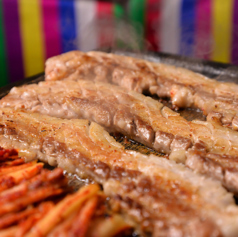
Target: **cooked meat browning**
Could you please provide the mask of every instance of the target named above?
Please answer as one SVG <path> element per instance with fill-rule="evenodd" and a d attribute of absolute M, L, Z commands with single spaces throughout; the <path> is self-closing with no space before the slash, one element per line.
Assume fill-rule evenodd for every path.
<path fill-rule="evenodd" d="M 17 88 L 13 88 L 9 94 L 0 101 L 0 107 L 23 108 L 31 111 L 62 118 L 85 118 L 98 123 L 106 128 L 110 132 L 119 132 L 160 152 L 170 154 L 170 158 L 179 162 L 184 162 L 186 158 L 185 151 L 196 144 L 202 145 L 206 151 L 212 152 L 218 154 L 237 155 L 238 143 L 238 133 L 220 125 L 215 117 L 211 118 L 210 122 L 193 121 L 189 122 L 176 113 L 157 101 L 133 91 L 128 91 L 120 87 L 108 84 L 81 80 L 68 82 L 67 80 L 59 81 L 43 82 Z M 7 131 L 10 133 L 15 131 Z"/>
<path fill-rule="evenodd" d="M 158 151 L 169 155 L 169 158 L 178 162 L 185 162 L 190 153 L 186 153 L 190 148 L 197 150 L 203 149 L 204 153 L 209 152 L 218 157 L 217 159 L 224 160 L 223 155 L 233 157 L 233 163 L 237 161 L 238 137 L 237 132 L 220 125 L 214 117 L 210 122 L 193 121 L 189 122 L 157 101 L 132 91 L 130 92 L 122 88 L 108 84 L 100 83 L 96 83 L 89 81 L 65 81 L 47 82 L 42 82 L 37 85 L 35 84 L 12 89 L 8 96 L 7 96 L 0 101 L 0 107 L 12 107 L 16 109 L 21 108 L 28 110 L 62 118 L 84 118 L 98 123 L 106 128 L 110 132 L 120 132 Z M 229 167 L 223 162 L 210 162 L 209 171 L 205 172 L 208 168 L 199 169 L 187 162 L 186 164 L 191 168 L 219 179 L 223 181 L 224 186 L 229 189 L 238 193 L 238 183 L 233 179 L 228 182 L 228 179 L 224 177 L 225 172 L 229 172 Z M 0 129 L 9 134 L 16 132 L 8 127 L 6 131 L 0 125 Z M 234 166 L 232 176 L 234 177 L 238 175 L 238 166 Z M 216 167 L 223 171 L 221 176 L 217 176 Z"/>
<path fill-rule="evenodd" d="M 95 123 L 84 120 L 75 119 L 67 120 L 59 119 L 36 113 L 31 113 L 16 111 L 9 109 L 1 109 L 1 132 L 0 145 L 7 148 L 16 147 L 23 156 L 29 159 L 38 158 L 51 164 L 60 166 L 70 172 L 76 173 L 83 178 L 89 178 L 101 183 L 104 189 L 118 205 L 114 205 L 114 209 L 123 212 L 132 222 L 137 224 L 137 229 L 144 235 L 161 236 L 161 232 L 165 236 L 196 236 L 199 232 L 199 236 L 235 236 L 238 230 L 237 224 L 238 218 L 238 209 L 235 205 L 231 194 L 226 192 L 219 182 L 195 173 L 181 165 L 169 160 L 152 156 L 145 156 L 135 152 L 127 151 L 119 144 L 101 127 Z"/>
<path fill-rule="evenodd" d="M 222 182 L 224 186 L 228 188 L 229 190 L 237 193 L 238 181 L 238 174 L 237 170 L 238 166 L 238 161 L 237 157 L 226 155 L 222 155 L 210 153 L 206 153 L 206 152 L 193 149 L 191 149 L 187 152 L 187 156 L 186 165 L 197 172 L 201 173 L 202 174 L 206 174 L 214 177 Z"/>
<path fill-rule="evenodd" d="M 134 90 L 141 93 L 144 91 L 149 91 L 149 88 L 157 85 L 156 80 L 156 75 L 148 71 L 131 70 L 128 66 L 130 67 L 130 63 L 125 62 L 119 63 L 119 61 L 112 60 L 109 58 L 104 58 L 104 61 L 100 58 L 92 56 L 88 54 L 78 51 L 72 51 L 72 52 L 53 57 L 47 60 L 45 69 L 46 73 L 45 81 L 59 80 L 67 78 L 74 80 L 78 80 L 78 78 L 102 82 L 109 82 L 114 84 L 119 85 L 129 90 Z"/>
<path fill-rule="evenodd" d="M 238 130 L 238 92 L 238 85 L 231 83 L 223 83 L 215 81 L 193 72 L 185 69 L 163 64 L 150 62 L 145 60 L 112 54 L 96 52 L 83 53 L 79 51 L 74 51 L 48 59 L 46 63 L 46 80 L 58 80 L 66 78 L 76 80 L 80 77 L 89 80 L 109 82 L 122 86 L 130 90 L 134 90 L 138 92 L 148 91 L 152 94 L 156 94 L 160 97 L 170 97 L 174 106 L 179 108 L 190 107 L 196 107 L 202 110 L 209 120 L 210 116 L 216 116 L 223 125 L 231 127 L 235 130 Z"/>
<path fill-rule="evenodd" d="M 96 83 L 88 81 L 80 81 L 68 83 L 67 81 L 58 81 L 56 82 L 42 82 L 37 85 L 30 85 L 12 89 L 9 95 L 2 99 L 0 103 L 1 107 L 23 108 L 28 110 L 62 118 L 85 118 L 98 123 L 106 128 L 110 132 L 120 132 L 144 144 L 157 150 L 168 154 L 176 150 L 185 150 L 192 145 L 191 140 L 190 129 L 187 121 L 158 102 L 150 98 L 134 92 L 129 92 L 119 87 L 108 84 Z"/>

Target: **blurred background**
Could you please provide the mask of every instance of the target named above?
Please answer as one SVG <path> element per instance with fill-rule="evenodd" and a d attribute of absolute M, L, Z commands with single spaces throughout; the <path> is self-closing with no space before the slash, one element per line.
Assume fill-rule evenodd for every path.
<path fill-rule="evenodd" d="M 104 1 L 82 0 L 0 0 L 0 86 L 31 76 L 44 71 L 44 63 L 47 58 L 72 50 L 79 50 L 86 51 L 101 48 L 106 48 L 132 50 L 138 53 L 148 51 L 158 51 L 227 63 L 238 64 L 238 11 L 238 0 L 124 0 Z"/>

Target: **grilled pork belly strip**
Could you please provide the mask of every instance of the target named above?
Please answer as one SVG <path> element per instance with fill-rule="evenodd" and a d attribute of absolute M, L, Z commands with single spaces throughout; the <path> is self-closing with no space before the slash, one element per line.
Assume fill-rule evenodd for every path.
<path fill-rule="evenodd" d="M 237 171 L 238 161 L 236 157 L 234 157 L 226 155 L 219 155 L 196 150 L 192 149 L 190 149 L 187 154 L 187 156 L 186 165 L 195 171 L 200 173 L 210 175 L 217 179 L 221 181 L 225 187 L 231 191 L 238 193 L 237 192 L 238 182 L 238 178 Z"/>
<path fill-rule="evenodd" d="M 160 152 L 170 154 L 170 158 L 178 161 L 183 162 L 185 158 L 185 151 L 196 144 L 203 144 L 205 150 L 211 152 L 219 154 L 224 154 L 236 156 L 238 148 L 238 133 L 220 125 L 214 117 L 210 122 L 195 121 L 189 122 L 176 113 L 157 101 L 136 92 L 130 91 L 114 85 L 103 83 L 80 80 L 76 81 L 70 81 L 64 80 L 62 81 L 41 82 L 37 84 L 28 85 L 12 89 L 9 94 L 0 100 L 0 107 L 10 107 L 16 109 L 23 108 L 27 110 L 62 118 L 85 118 L 98 123 L 106 128 L 110 132 L 119 132 Z"/>
<path fill-rule="evenodd" d="M 233 164 L 237 163 L 238 137 L 237 132 L 219 125 L 214 117 L 212 122 L 193 121 L 189 122 L 157 101 L 132 91 L 130 92 L 117 86 L 101 83 L 96 83 L 89 81 L 70 81 L 64 80 L 62 81 L 42 82 L 37 85 L 35 84 L 12 89 L 10 93 L 4 98 L 0 102 L 1 107 L 23 108 L 32 111 L 63 118 L 84 118 L 98 123 L 103 126 L 110 132 L 120 132 L 160 152 L 170 154 L 169 158 L 178 162 L 184 162 L 190 156 L 190 152 L 186 153 L 191 147 L 196 150 L 201 150 L 216 154 L 217 159 L 224 160 L 222 155 L 233 156 L 230 160 L 234 172 L 230 173 L 230 168 L 223 162 L 209 162 L 211 169 L 199 169 L 187 162 L 186 164 L 191 168 L 203 173 L 205 173 L 222 181 L 223 185 L 229 189 L 238 193 L 238 183 L 234 180 L 238 178 L 238 166 Z M 217 177 L 217 169 L 223 170 Z M 209 156 L 205 159 L 212 160 Z M 231 176 L 236 178 L 231 179 Z"/>
<path fill-rule="evenodd" d="M 160 237 L 162 232 L 165 236 L 196 236 L 197 232 L 201 236 L 235 236 L 238 230 L 238 210 L 230 193 L 226 192 L 219 182 L 194 173 L 182 165 L 173 162 L 166 159 L 153 156 L 147 156 L 134 152 L 127 151 L 119 144 L 101 127 L 95 123 L 90 123 L 86 120 L 73 119 L 69 120 L 59 119 L 39 114 L 15 111 L 10 109 L 1 109 L 1 119 L 0 124 L 2 128 L 0 140 L 0 146 L 7 148 L 16 147 L 20 153 L 28 159 L 38 158 L 51 164 L 60 166 L 70 172 L 76 173 L 83 178 L 89 178 L 101 183 L 107 193 L 119 203 L 119 209 L 123 210 L 134 222 L 138 224 L 138 228 L 143 235 L 151 234 Z"/>
<path fill-rule="evenodd" d="M 169 154 L 173 151 L 178 150 L 184 151 L 191 146 L 191 139 L 190 128 L 186 120 L 181 117 L 177 113 L 173 112 L 162 104 L 150 98 L 134 92 L 129 92 L 122 88 L 108 84 L 96 83 L 84 80 L 75 82 L 62 81 L 50 82 L 42 82 L 37 85 L 35 84 L 12 89 L 10 93 L 0 101 L 0 107 L 23 108 L 34 112 L 38 112 L 52 116 L 69 119 L 74 118 L 84 118 L 98 123 L 106 128 L 110 132 L 119 132 L 161 152 Z"/>
<path fill-rule="evenodd" d="M 46 63 L 46 80 L 59 80 L 67 77 L 76 80 L 78 77 L 97 81 L 110 82 L 138 92 L 148 91 L 152 94 L 156 94 L 160 97 L 170 97 L 174 106 L 181 108 L 186 107 L 196 107 L 201 109 L 208 118 L 215 115 L 224 125 L 232 127 L 234 130 L 238 130 L 238 92 L 238 85 L 231 83 L 222 83 L 185 69 L 163 64 L 150 62 L 145 60 L 124 56 L 99 52 L 95 52 L 83 53 L 79 51 L 73 51 L 49 59 Z"/>

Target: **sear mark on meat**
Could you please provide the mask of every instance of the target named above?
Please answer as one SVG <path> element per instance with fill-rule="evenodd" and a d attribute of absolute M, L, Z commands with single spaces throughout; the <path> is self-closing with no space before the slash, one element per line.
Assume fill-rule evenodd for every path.
<path fill-rule="evenodd" d="M 59 119 L 36 113 L 17 111 L 10 109 L 1 109 L 1 117 L 0 124 L 5 127 L 15 128 L 16 135 L 8 135 L 3 132 L 0 138 L 0 145 L 7 148 L 14 146 L 25 159 L 38 158 L 51 164 L 58 165 L 69 172 L 78 174 L 81 178 L 89 178 L 101 184 L 104 190 L 111 198 L 112 206 L 132 221 L 139 232 L 144 235 L 158 236 L 162 233 L 166 236 L 174 235 L 183 236 L 195 236 L 198 232 L 200 236 L 233 236 L 237 233 L 238 209 L 235 205 L 231 194 L 226 191 L 219 182 L 195 173 L 182 165 L 166 159 L 153 156 L 145 156 L 135 152 L 127 151 L 119 144 L 100 126 L 93 122 L 89 124 L 88 120 L 70 119 Z M 36 156 L 24 156 L 26 148 L 33 151 Z M 18 137 L 23 137 L 24 141 L 19 140 Z"/>
<path fill-rule="evenodd" d="M 237 159 L 238 141 L 238 136 L 237 132 L 223 126 L 217 122 L 217 116 L 211 117 L 210 121 L 188 121 L 172 110 L 157 101 L 133 91 L 128 92 L 127 90 L 113 85 L 82 80 L 72 81 L 63 80 L 63 81 L 42 82 L 38 84 L 17 88 L 13 88 L 9 94 L 0 101 L 0 107 L 10 107 L 15 109 L 20 108 L 24 105 L 26 110 L 57 117 L 70 119 L 77 118 L 84 118 L 97 123 L 106 128 L 107 132 L 118 132 L 157 151 L 169 155 L 169 159 L 173 160 L 177 162 L 185 163 L 188 155 L 187 151 L 191 148 L 196 149 L 202 149 L 206 152 L 219 155 L 218 157 L 225 155 L 231 156 Z M 222 169 L 228 169 L 223 161 L 216 164 L 211 162 L 214 166 L 218 166 Z M 37 98 L 41 98 L 40 102 L 35 107 L 34 98 L 37 93 Z M 213 177 L 218 178 L 214 171 L 208 173 Z M 226 188 L 230 189 L 231 185 L 225 184 Z M 233 172 L 238 172 L 237 166 L 235 167 Z"/>
<path fill-rule="evenodd" d="M 95 52 L 83 53 L 79 51 L 73 51 L 48 59 L 46 63 L 46 80 L 59 80 L 67 78 L 73 80 L 78 80 L 78 78 L 97 81 L 113 83 L 129 90 L 133 90 L 142 93 L 148 90 L 152 95 L 155 94 L 162 98 L 167 97 L 171 98 L 173 106 L 179 108 L 189 108 L 193 107 L 198 108 L 206 115 L 215 112 L 219 113 L 222 117 L 221 121 L 223 125 L 231 127 L 238 131 L 237 120 L 238 85 L 231 83 L 223 83 L 205 77 L 201 75 L 185 69 L 163 64 L 150 62 L 145 60 L 118 55 L 99 52 Z"/>

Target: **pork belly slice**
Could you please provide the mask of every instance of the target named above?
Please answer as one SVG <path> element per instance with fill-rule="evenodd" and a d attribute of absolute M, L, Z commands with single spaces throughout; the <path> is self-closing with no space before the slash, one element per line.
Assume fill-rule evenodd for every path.
<path fill-rule="evenodd" d="M 178 108 L 191 107 L 196 107 L 202 110 L 205 115 L 209 115 L 208 119 L 215 114 L 224 125 L 231 127 L 235 130 L 238 130 L 238 117 L 237 113 L 238 95 L 238 85 L 231 83 L 224 83 L 213 80 L 201 75 L 185 69 L 159 63 L 155 63 L 140 59 L 124 56 L 99 52 L 95 52 L 83 53 L 79 51 L 74 51 L 54 57 L 47 60 L 46 65 L 46 80 L 58 80 L 68 78 L 76 80 L 80 77 L 89 80 L 109 82 L 122 86 L 130 90 L 134 90 L 138 92 L 148 91 L 152 94 L 156 94 L 160 97 L 170 97 L 174 106 Z"/>
<path fill-rule="evenodd" d="M 59 80 L 67 78 L 73 80 L 83 79 L 88 80 L 111 83 L 121 86 L 129 90 L 133 90 L 141 93 L 145 91 L 149 91 L 149 88 L 157 85 L 156 80 L 156 75 L 150 71 L 142 70 L 134 70 L 130 68 L 130 64 L 124 63 L 118 63 L 120 62 L 109 58 L 99 58 L 89 54 L 78 51 L 73 51 L 68 53 L 57 56 L 51 58 L 46 61 L 45 74 L 45 81 Z"/>
<path fill-rule="evenodd" d="M 151 62 L 140 59 L 118 55 L 99 52 L 89 52 L 88 55 L 102 62 L 108 58 L 111 63 L 120 65 L 131 69 L 138 70 L 143 72 L 147 71 L 156 75 L 156 86 L 152 86 L 148 89 L 152 94 L 156 94 L 161 97 L 170 97 L 174 105 L 180 108 L 189 107 L 196 107 L 200 109 L 207 115 L 217 113 L 220 120 L 224 125 L 232 127 L 234 130 L 238 130 L 238 106 L 237 108 L 238 100 L 238 85 L 234 83 L 219 82 L 213 79 L 210 79 L 202 75 L 180 67 L 158 63 Z M 142 80 L 146 80 L 146 78 L 142 76 Z M 126 74 L 122 73 L 123 78 Z"/>
<path fill-rule="evenodd" d="M 59 81 L 40 82 L 39 84 L 34 84 L 12 89 L 9 94 L 0 101 L 0 107 L 10 107 L 15 109 L 22 108 L 31 111 L 67 119 L 76 118 L 81 118 L 90 120 L 95 122 L 106 128 L 107 132 L 119 132 L 160 152 L 170 155 L 170 159 L 176 160 L 178 162 L 185 162 L 186 157 L 185 152 L 196 144 L 203 144 L 205 150 L 210 152 L 237 156 L 238 144 L 238 136 L 237 132 L 222 126 L 217 122 L 216 118 L 212 118 L 210 122 L 193 121 L 189 122 L 178 114 L 157 101 L 133 91 L 128 91 L 120 87 L 109 84 L 82 80 L 72 81 L 63 80 Z"/>
<path fill-rule="evenodd" d="M 9 95 L 4 98 L 0 101 L 0 106 L 4 107 L 21 108 L 57 117 L 70 119 L 75 118 L 84 118 L 96 122 L 105 127 L 108 132 L 120 132 L 158 151 L 169 155 L 169 159 L 179 162 L 185 163 L 190 153 L 186 153 L 190 148 L 218 155 L 218 159 L 224 159 L 221 155 L 232 156 L 234 160 L 238 160 L 237 153 L 238 136 L 237 132 L 225 127 L 219 125 L 215 118 L 209 122 L 205 122 L 197 121 L 189 122 L 157 101 L 132 91 L 130 92 L 122 88 L 108 84 L 100 83 L 96 83 L 89 81 L 63 81 L 42 82 L 37 85 L 35 84 L 12 89 Z M 203 170 L 191 165 L 188 161 L 186 164 L 191 168 L 220 180 L 227 189 L 238 193 L 238 184 L 235 178 L 231 179 L 228 183 L 223 181 L 223 177 L 217 176 L 216 167 L 224 172 L 230 172 L 230 168 L 223 162 L 215 163 L 210 161 L 209 173 L 204 165 Z M 233 177 L 237 177 L 238 169 L 236 165 L 233 169 Z"/>
<path fill-rule="evenodd" d="M 89 81 L 80 80 L 78 81 L 62 81 L 42 82 L 38 84 L 34 84 L 12 89 L 10 93 L 0 101 L 0 107 L 23 108 L 31 111 L 67 119 L 76 118 L 85 118 L 98 123 L 106 128 L 108 132 L 119 132 L 133 139 L 159 151 L 169 154 L 173 151 L 178 150 L 182 151 L 180 157 L 184 157 L 184 151 L 192 145 L 189 127 L 187 121 L 180 116 L 149 97 L 146 97 L 138 93 L 128 91 L 120 87 L 102 83 L 96 83 Z"/>
<path fill-rule="evenodd" d="M 88 178 L 100 183 L 107 194 L 111 197 L 113 210 L 122 212 L 131 221 L 136 225 L 138 231 L 144 236 L 161 236 L 161 232 L 165 236 L 196 236 L 199 232 L 199 236 L 235 236 L 238 230 L 238 211 L 231 194 L 222 187 L 220 182 L 195 173 L 182 165 L 166 159 L 153 156 L 146 156 L 135 152 L 127 151 L 118 143 L 98 124 L 85 120 L 73 119 L 69 120 L 56 118 L 36 113 L 22 112 L 9 109 L 0 109 L 0 123 L 1 127 L 0 145 L 5 148 L 17 148 L 21 156 L 28 160 L 36 158 L 62 168 L 70 172 L 78 174 L 82 178 Z"/>
<path fill-rule="evenodd" d="M 187 153 L 186 166 L 197 172 L 211 176 L 221 181 L 225 187 L 231 191 L 236 193 L 237 195 L 238 187 L 238 171 L 237 173 L 238 165 L 238 161 L 237 157 L 226 155 L 222 155 L 211 153 L 207 153 L 202 150 L 190 149 Z"/>

